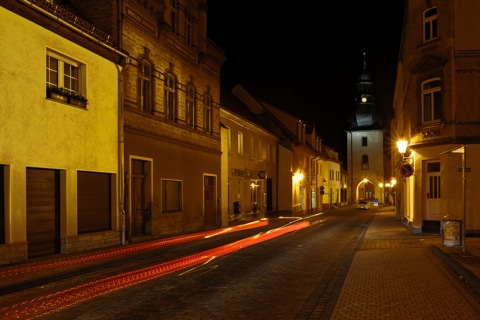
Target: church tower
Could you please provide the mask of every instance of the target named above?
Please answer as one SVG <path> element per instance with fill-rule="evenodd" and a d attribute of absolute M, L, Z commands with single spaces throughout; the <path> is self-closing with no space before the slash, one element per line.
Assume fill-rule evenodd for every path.
<path fill-rule="evenodd" d="M 385 187 L 383 146 L 384 136 L 384 130 L 382 126 L 381 115 L 375 103 L 375 98 L 373 94 L 373 82 L 371 74 L 367 71 L 366 54 L 364 49 L 363 56 L 363 67 L 356 84 L 355 109 L 354 117 L 349 124 L 346 131 L 347 135 L 347 163 L 349 179 L 348 183 L 350 187 L 349 199 L 350 203 L 358 203 L 358 201 L 368 201 L 371 208 L 375 205 L 387 202 L 386 198 Z"/>

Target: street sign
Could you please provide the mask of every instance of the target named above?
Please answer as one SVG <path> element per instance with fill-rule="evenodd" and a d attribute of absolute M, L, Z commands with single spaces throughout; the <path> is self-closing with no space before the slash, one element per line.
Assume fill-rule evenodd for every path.
<path fill-rule="evenodd" d="M 405 164 L 402 164 L 401 169 L 400 168 L 401 173 L 404 177 L 408 177 L 412 176 L 414 172 L 414 168 L 411 164 L 407 163 L 403 163 Z"/>

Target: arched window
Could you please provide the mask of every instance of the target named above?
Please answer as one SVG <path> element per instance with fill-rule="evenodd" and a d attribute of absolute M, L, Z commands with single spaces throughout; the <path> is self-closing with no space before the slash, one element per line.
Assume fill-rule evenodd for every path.
<path fill-rule="evenodd" d="M 190 84 L 190 85 L 187 86 L 186 105 L 186 120 L 187 126 L 191 128 L 195 128 L 196 116 L 196 107 L 195 94 L 195 90 L 194 86 Z"/>
<path fill-rule="evenodd" d="M 441 117 L 441 80 L 438 78 L 432 79 L 426 81 L 421 84 L 422 96 L 422 123 L 427 123 L 436 122 L 440 121 Z"/>
<path fill-rule="evenodd" d="M 206 94 L 204 98 L 204 129 L 206 133 L 211 133 L 212 131 L 212 112 L 211 99 L 210 95 Z"/>
<path fill-rule="evenodd" d="M 153 110 L 153 100 L 152 95 L 153 97 L 152 88 L 153 88 L 152 81 L 152 67 L 150 63 L 146 60 L 142 59 L 141 63 L 140 78 L 140 83 L 139 87 L 140 95 L 139 93 L 140 99 L 140 110 L 151 113 Z"/>
<path fill-rule="evenodd" d="M 192 45 L 193 41 L 193 29 L 192 22 L 193 18 L 189 10 L 186 10 L 185 15 L 185 38 L 186 42 L 190 45 Z"/>
<path fill-rule="evenodd" d="M 177 1 L 175 0 L 169 0 L 169 12 L 170 16 L 169 19 L 171 30 L 174 33 L 176 33 L 177 29 L 178 14 L 177 11 L 178 11 L 177 6 Z"/>
<path fill-rule="evenodd" d="M 175 77 L 170 73 L 169 72 L 166 76 L 165 91 L 165 108 L 166 118 L 170 120 L 175 121 L 176 119 L 176 84 Z"/>

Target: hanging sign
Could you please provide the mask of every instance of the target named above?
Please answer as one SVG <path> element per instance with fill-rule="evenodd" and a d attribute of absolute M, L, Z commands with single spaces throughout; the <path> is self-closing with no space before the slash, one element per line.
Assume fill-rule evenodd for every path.
<path fill-rule="evenodd" d="M 401 173 L 404 177 L 408 177 L 412 176 L 414 172 L 414 168 L 411 164 L 407 163 L 403 163 L 400 169 Z"/>

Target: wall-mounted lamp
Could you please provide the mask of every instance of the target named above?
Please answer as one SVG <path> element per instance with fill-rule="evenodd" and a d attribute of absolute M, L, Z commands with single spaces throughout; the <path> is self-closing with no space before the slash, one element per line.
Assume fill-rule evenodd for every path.
<path fill-rule="evenodd" d="M 402 162 L 406 162 L 407 159 L 412 158 L 412 156 L 405 157 L 405 154 L 407 150 L 408 144 L 409 143 L 405 140 L 401 140 L 396 142 L 398 150 L 402 157 Z"/>
<path fill-rule="evenodd" d="M 297 183 L 301 182 L 303 179 L 303 174 L 301 172 L 297 172 L 296 174 L 295 172 L 293 179 L 294 177 L 294 182 Z"/>

